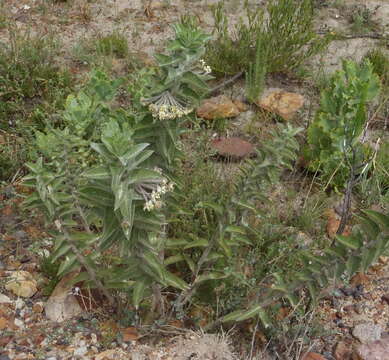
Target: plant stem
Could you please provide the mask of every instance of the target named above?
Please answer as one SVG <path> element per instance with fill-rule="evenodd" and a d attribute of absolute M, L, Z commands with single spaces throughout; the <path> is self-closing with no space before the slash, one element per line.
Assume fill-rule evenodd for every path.
<path fill-rule="evenodd" d="M 84 266 L 90 278 L 95 284 L 96 286 L 101 292 L 108 300 L 110 305 L 114 307 L 116 303 L 113 297 L 109 293 L 102 283 L 97 277 L 95 270 L 91 267 L 89 265 L 86 260 L 84 256 L 78 248 L 65 227 L 64 228 L 58 219 L 55 223 L 59 231 L 60 231 L 64 234 L 65 238 L 71 249 L 75 255 L 80 264 Z"/>

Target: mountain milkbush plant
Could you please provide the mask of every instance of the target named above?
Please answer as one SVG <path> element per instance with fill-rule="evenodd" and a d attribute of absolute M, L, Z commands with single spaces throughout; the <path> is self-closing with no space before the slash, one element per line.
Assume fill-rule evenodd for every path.
<path fill-rule="evenodd" d="M 25 184 L 35 188 L 36 192 L 27 198 L 26 203 L 29 207 L 42 209 L 49 223 L 56 226 L 54 233 L 56 240 L 52 261 L 62 260 L 57 275 L 62 276 L 77 268 L 83 269 L 77 281 L 85 280 L 90 286 L 97 287 L 114 305 L 115 299 L 107 289 L 121 289 L 131 295 L 136 309 L 155 283 L 184 289 L 188 288 L 184 281 L 166 270 L 163 263 L 165 222 L 162 208 L 166 195 L 173 190 L 174 184 L 166 174 L 177 153 L 176 145 L 180 131 L 180 122 L 194 100 L 200 98 L 210 69 L 201 60 L 205 42 L 210 38 L 197 28 L 191 18 L 184 18 L 182 22 L 175 25 L 176 39 L 170 42 L 169 49 L 172 56 L 162 55 L 157 56 L 160 65 L 154 73 L 140 73 L 137 85 L 142 84 L 133 95 L 134 104 L 128 111 L 121 109 L 115 110 L 110 106 L 121 81 L 111 81 L 101 72 L 94 72 L 86 89 L 68 98 L 63 115 L 63 127 L 36 133 L 36 145 L 43 156 L 34 164 L 27 164 L 31 174 L 25 178 Z"/>
<path fill-rule="evenodd" d="M 92 95 L 82 92 L 68 99 L 63 116 L 65 125 L 64 129 L 52 129 L 45 133 L 37 133 L 37 146 L 44 156 L 34 164 L 27 164 L 31 172 L 26 178 L 26 185 L 33 186 L 37 191 L 26 200 L 28 206 L 42 209 L 50 223 L 56 225 L 56 239 L 51 261 L 62 260 L 58 275 L 63 276 L 76 268 L 83 267 L 83 272 L 79 279 L 91 281 L 91 286 L 98 287 L 113 304 L 114 300 L 106 289 L 113 288 L 132 289 L 133 299 L 135 306 L 139 304 L 144 288 L 154 281 L 172 285 L 171 281 L 177 281 L 185 288 L 181 281 L 165 271 L 158 256 L 161 229 L 164 222 L 160 211 L 164 194 L 172 189 L 172 185 L 159 169 L 146 163 L 153 153 L 148 147 L 148 143 L 135 143 L 133 139 L 134 132 L 127 123 L 121 121 L 103 100 L 105 96 L 98 91 L 99 87 L 106 90 L 108 84 L 104 79 L 100 83 L 96 77 L 93 80 L 96 92 Z M 106 261 L 104 254 L 108 251 L 114 252 L 108 266 L 102 266 Z M 99 231 L 92 231 L 94 226 Z"/>
<path fill-rule="evenodd" d="M 321 94 L 321 105 L 314 120 L 308 128 L 308 146 L 306 154 L 310 163 L 310 168 L 314 171 L 319 171 L 323 179 L 330 182 L 337 187 L 343 187 L 350 175 L 349 161 L 361 164 L 366 163 L 369 150 L 360 142 L 367 123 L 367 106 L 369 102 L 376 98 L 380 90 L 380 83 L 378 77 L 373 72 L 370 62 L 366 60 L 361 66 L 352 61 L 343 61 L 342 70 L 336 72 L 332 78 L 329 87 Z"/>

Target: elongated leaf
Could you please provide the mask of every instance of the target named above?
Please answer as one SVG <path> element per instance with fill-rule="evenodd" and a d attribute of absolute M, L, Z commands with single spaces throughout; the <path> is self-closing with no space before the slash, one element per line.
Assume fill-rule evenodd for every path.
<path fill-rule="evenodd" d="M 91 169 L 89 169 L 83 172 L 81 175 L 82 176 L 86 178 L 101 180 L 105 180 L 110 179 L 110 173 L 107 168 L 103 166 L 99 166 Z"/>
<path fill-rule="evenodd" d="M 361 262 L 362 262 L 360 257 L 358 256 L 350 256 L 346 264 L 346 266 L 348 273 L 350 276 L 357 272 L 360 268 Z"/>
<path fill-rule="evenodd" d="M 133 288 L 132 296 L 132 300 L 133 304 L 137 310 L 139 307 L 140 303 L 143 299 L 144 294 L 147 286 L 146 282 L 141 280 L 137 280 Z"/>
<path fill-rule="evenodd" d="M 237 246 L 239 246 L 241 242 L 242 243 L 250 246 L 252 243 L 250 239 L 244 236 L 237 235 L 233 235 L 229 240 L 229 244 Z"/>
<path fill-rule="evenodd" d="M 66 242 L 62 242 L 60 247 L 59 247 L 54 251 L 51 254 L 51 260 L 53 263 L 59 258 L 69 253 L 70 251 L 70 247 Z"/>
<path fill-rule="evenodd" d="M 165 54 L 154 54 L 154 56 L 157 61 L 159 66 L 164 67 L 162 66 L 167 66 L 176 64 L 179 62 L 179 58 L 178 57 L 163 55 Z"/>
<path fill-rule="evenodd" d="M 150 145 L 147 143 L 141 143 L 134 146 L 128 151 L 123 155 L 119 157 L 119 159 L 122 164 L 122 165 L 127 166 L 128 163 L 132 161 L 140 154 L 141 154 L 144 149 Z"/>
<path fill-rule="evenodd" d="M 185 246 L 189 243 L 189 241 L 184 239 L 167 239 L 165 244 L 165 248 L 168 249 L 179 249 Z"/>
<path fill-rule="evenodd" d="M 77 266 L 79 266 L 76 256 L 74 254 L 70 254 L 61 264 L 58 270 L 57 275 L 58 277 L 62 277 L 67 273 L 71 271 Z"/>
<path fill-rule="evenodd" d="M 137 166 L 149 158 L 154 152 L 151 150 L 145 150 L 147 151 L 143 151 L 143 153 L 137 159 L 132 161 L 128 163 L 127 167 L 127 171 L 131 171 L 137 168 Z"/>
<path fill-rule="evenodd" d="M 236 226 L 230 225 L 231 226 L 227 226 L 225 229 L 226 232 L 235 233 L 243 235 L 246 235 L 246 229 L 240 226 Z"/>
<path fill-rule="evenodd" d="M 221 319 L 222 322 L 239 321 L 243 321 L 248 319 L 254 317 L 264 310 L 263 309 L 261 305 L 257 305 L 248 310 L 244 311 L 241 311 L 243 310 L 233 312 L 225 316 Z"/>
<path fill-rule="evenodd" d="M 206 239 L 200 238 L 197 239 L 197 240 L 189 242 L 185 247 L 184 245 L 184 249 L 188 249 L 198 247 L 206 247 L 210 244 L 209 243 Z"/>
<path fill-rule="evenodd" d="M 359 245 L 355 238 L 352 236 L 350 236 L 336 235 L 336 241 L 337 241 L 348 248 L 352 250 L 357 250 L 359 247 Z"/>
<path fill-rule="evenodd" d="M 181 254 L 177 254 L 169 257 L 164 260 L 164 264 L 167 266 L 178 262 L 185 261 L 185 259 L 183 255 Z"/>
<path fill-rule="evenodd" d="M 115 159 L 111 154 L 106 148 L 103 144 L 95 143 L 91 143 L 91 148 L 97 152 L 109 163 L 114 163 L 115 161 Z"/>
<path fill-rule="evenodd" d="M 156 255 L 149 251 L 145 251 L 142 255 L 145 261 L 148 266 L 153 272 L 157 274 L 158 278 L 162 281 L 164 281 L 164 270 L 159 258 Z"/>
<path fill-rule="evenodd" d="M 153 170 L 145 169 L 140 169 L 131 173 L 131 176 L 128 182 L 129 185 L 135 183 L 150 182 L 148 181 L 158 180 L 162 179 L 162 176 L 157 172 Z"/>
<path fill-rule="evenodd" d="M 182 76 L 181 81 L 184 83 L 186 83 L 191 86 L 198 89 L 206 91 L 208 90 L 208 85 L 198 76 L 192 72 L 188 71 Z"/>
<path fill-rule="evenodd" d="M 168 285 L 184 291 L 189 289 L 189 285 L 183 280 L 177 276 L 169 272 L 166 272 L 164 276 L 165 281 L 167 284 Z"/>
<path fill-rule="evenodd" d="M 371 210 L 363 210 L 363 211 L 370 219 L 379 224 L 387 231 L 389 228 L 389 216 L 387 216 L 381 213 Z"/>
<path fill-rule="evenodd" d="M 192 273 L 195 273 L 196 266 L 194 262 L 191 257 L 185 254 L 183 254 L 183 256 L 188 266 Z"/>

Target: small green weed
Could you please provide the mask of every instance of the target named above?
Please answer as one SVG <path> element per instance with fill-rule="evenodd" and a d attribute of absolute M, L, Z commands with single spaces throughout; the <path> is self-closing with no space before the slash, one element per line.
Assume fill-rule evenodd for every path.
<path fill-rule="evenodd" d="M 375 73 L 379 76 L 384 87 L 389 87 L 389 57 L 379 48 L 377 48 L 370 51 L 365 55 L 364 60 L 369 60 L 372 65 L 373 71 Z"/>
<path fill-rule="evenodd" d="M 351 30 L 353 33 L 362 34 L 374 31 L 376 26 L 372 19 L 372 14 L 370 10 L 364 5 L 354 5 L 349 10 L 350 15 L 349 16 L 349 20 L 351 24 Z"/>
<path fill-rule="evenodd" d="M 60 262 L 53 262 L 51 257 L 42 257 L 39 266 L 41 273 L 49 280 L 48 282 L 43 289 L 43 295 L 48 296 L 52 293 L 55 287 L 60 280 L 60 279 L 57 275 L 60 266 Z"/>
<path fill-rule="evenodd" d="M 129 49 L 128 46 L 128 41 L 124 35 L 117 32 L 111 34 L 100 38 L 96 42 L 95 46 L 97 52 L 101 54 L 106 56 L 110 56 L 114 55 L 118 58 L 124 58 L 128 56 Z"/>

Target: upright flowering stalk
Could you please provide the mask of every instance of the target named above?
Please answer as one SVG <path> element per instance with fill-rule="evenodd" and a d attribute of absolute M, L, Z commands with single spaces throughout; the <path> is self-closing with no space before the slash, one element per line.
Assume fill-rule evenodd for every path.
<path fill-rule="evenodd" d="M 153 159 L 153 164 L 157 164 L 166 171 L 172 171 L 174 160 L 180 153 L 178 149 L 179 138 L 184 130 L 182 123 L 205 94 L 209 92 L 207 81 L 213 77 L 210 75 L 211 69 L 204 61 L 205 47 L 211 36 L 205 33 L 198 26 L 194 17 L 182 17 L 181 21 L 173 27 L 175 34 L 175 38 L 169 41 L 166 53 L 154 55 L 158 66 L 139 73 L 130 90 L 132 94 L 134 113 L 140 126 L 136 130 L 135 137 L 143 142 L 149 143 L 151 148 L 154 152 Z"/>
<path fill-rule="evenodd" d="M 152 81 L 148 84 L 148 89 L 144 92 L 148 95 L 142 99 L 142 103 L 147 105 L 154 118 L 165 120 L 179 118 L 190 113 L 193 107 L 193 103 L 199 101 L 204 94 L 209 90 L 206 81 L 212 78 L 210 74 L 212 70 L 205 62 L 203 58 L 205 51 L 205 45 L 211 38 L 211 36 L 203 32 L 197 25 L 194 17 L 183 17 L 180 23 L 173 25 L 175 33 L 175 39 L 170 41 L 167 48 L 169 54 L 159 54 L 155 55 L 159 68 L 159 72 L 151 77 Z"/>

